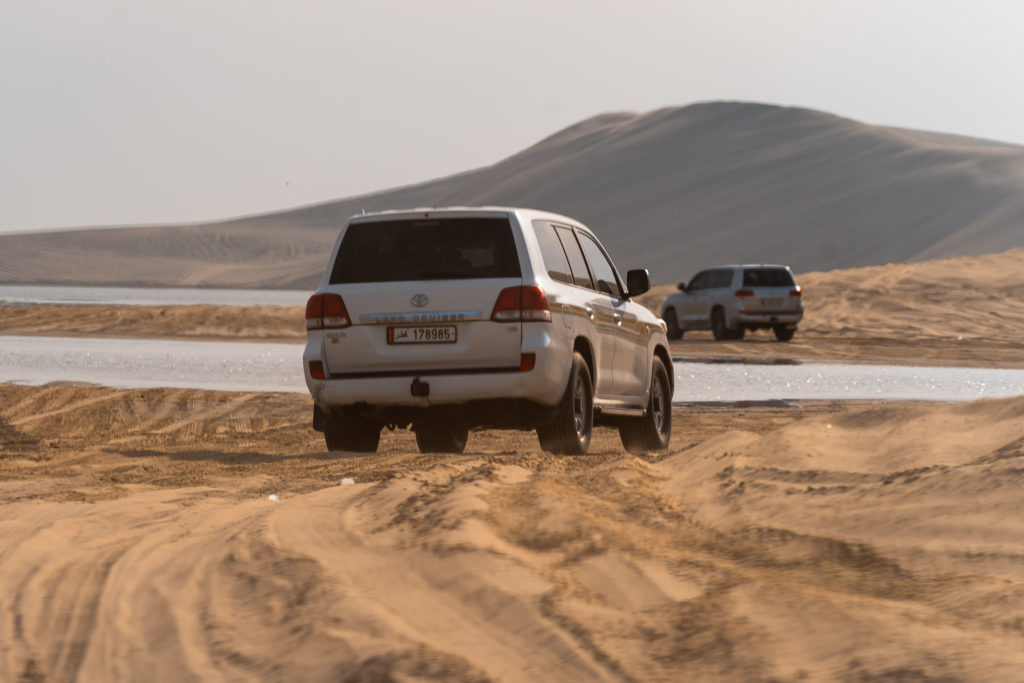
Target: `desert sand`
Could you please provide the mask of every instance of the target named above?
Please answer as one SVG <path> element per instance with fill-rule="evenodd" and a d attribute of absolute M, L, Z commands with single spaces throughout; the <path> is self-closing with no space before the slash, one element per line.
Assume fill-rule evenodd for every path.
<path fill-rule="evenodd" d="M 829 402 L 677 406 L 670 451 L 644 458 L 623 453 L 616 432 L 599 428 L 586 458 L 543 455 L 532 432 L 474 431 L 464 455 L 421 455 L 409 431 L 386 432 L 377 455 L 328 454 L 310 424 L 312 401 L 304 395 L 0 384 L 0 680 L 496 680 L 511 681 L 672 680 L 1020 680 L 1024 650 L 1024 397 L 950 405 Z M 745 342 L 716 343 L 700 332 L 673 344 L 674 355 L 1024 367 L 1024 253 L 1018 252 L 800 275 L 809 313 L 795 341 L 784 345 L 758 333 Z M 0 306 L 2 333 L 301 342 L 302 309 L 265 307 Z M 657 310 L 666 287 L 643 298 Z"/>
<path fill-rule="evenodd" d="M 419 455 L 410 432 L 385 433 L 380 454 L 368 457 L 328 455 L 308 425 L 311 403 L 306 396 L 58 386 L 1 386 L 0 402 L 0 680 L 674 680 L 1019 680 L 1024 661 L 1024 398 L 951 405 L 814 403 L 800 406 L 676 408 L 673 446 L 664 456 L 644 458 L 623 454 L 614 431 L 598 430 L 590 457 L 542 455 L 532 432 L 474 432 L 464 456 Z"/>

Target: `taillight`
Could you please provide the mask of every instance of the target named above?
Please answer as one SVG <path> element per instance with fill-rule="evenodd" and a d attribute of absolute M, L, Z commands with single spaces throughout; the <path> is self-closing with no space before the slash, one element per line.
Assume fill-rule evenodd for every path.
<path fill-rule="evenodd" d="M 506 288 L 501 291 L 492 310 L 491 320 L 498 322 L 522 321 L 529 322 L 550 322 L 552 318 L 549 305 L 545 294 L 539 286 L 519 286 Z"/>
<path fill-rule="evenodd" d="M 745 289 L 740 289 L 735 291 L 734 296 L 736 298 L 751 298 L 756 296 L 753 290 Z"/>
<path fill-rule="evenodd" d="M 307 329 L 332 329 L 348 327 L 351 323 L 346 307 L 341 296 L 337 294 L 314 294 L 307 302 L 305 317 Z"/>
<path fill-rule="evenodd" d="M 790 297 L 801 298 L 802 296 L 802 290 L 800 286 L 796 286 L 795 288 L 790 291 L 789 295 Z"/>

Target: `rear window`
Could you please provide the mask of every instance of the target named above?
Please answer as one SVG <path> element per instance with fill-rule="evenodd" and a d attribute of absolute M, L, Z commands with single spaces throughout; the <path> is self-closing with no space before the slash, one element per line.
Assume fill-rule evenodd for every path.
<path fill-rule="evenodd" d="M 791 287 L 795 285 L 793 278 L 790 272 L 783 268 L 750 268 L 744 270 L 743 287 Z"/>
<path fill-rule="evenodd" d="M 521 270 L 510 224 L 507 218 L 441 218 L 357 223 L 349 226 L 342 241 L 330 278 L 332 284 L 448 279 L 471 279 L 521 277 Z"/>

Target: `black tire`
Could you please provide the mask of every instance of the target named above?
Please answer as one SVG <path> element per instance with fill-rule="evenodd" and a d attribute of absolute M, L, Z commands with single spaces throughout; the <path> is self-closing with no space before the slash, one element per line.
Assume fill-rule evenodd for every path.
<path fill-rule="evenodd" d="M 567 389 L 557 409 L 557 416 L 552 423 L 536 428 L 541 447 L 544 451 L 557 454 L 576 455 L 586 454 L 590 443 L 593 426 L 593 385 L 589 369 L 582 355 L 574 351 Z"/>
<path fill-rule="evenodd" d="M 729 331 L 726 326 L 724 312 L 721 308 L 716 308 L 712 311 L 711 318 L 711 327 L 714 339 L 717 341 L 722 341 L 730 339 Z"/>
<path fill-rule="evenodd" d="M 787 342 L 791 340 L 795 334 L 796 328 L 790 328 L 784 325 L 775 325 L 772 329 L 777 340 L 781 342 Z"/>
<path fill-rule="evenodd" d="M 666 323 L 667 329 L 666 334 L 669 341 L 682 339 L 684 332 L 679 326 L 675 310 L 670 308 L 671 309 L 666 310 L 663 317 Z"/>
<path fill-rule="evenodd" d="M 433 426 L 431 427 L 420 427 L 415 430 L 416 441 L 421 453 L 449 453 L 460 454 L 464 452 L 468 437 L 468 429 L 464 427 L 453 426 L 441 427 Z"/>
<path fill-rule="evenodd" d="M 337 416 L 331 418 L 325 426 L 324 435 L 328 451 L 344 451 L 370 453 L 376 451 L 379 444 L 381 425 L 353 416 Z"/>
<path fill-rule="evenodd" d="M 619 429 L 622 444 L 627 451 L 635 454 L 666 449 L 669 445 L 671 437 L 672 410 L 671 405 L 671 386 L 667 371 L 661 359 L 655 357 L 652 367 L 652 375 L 651 390 L 646 413 L 642 418 L 628 419 L 620 424 Z"/>

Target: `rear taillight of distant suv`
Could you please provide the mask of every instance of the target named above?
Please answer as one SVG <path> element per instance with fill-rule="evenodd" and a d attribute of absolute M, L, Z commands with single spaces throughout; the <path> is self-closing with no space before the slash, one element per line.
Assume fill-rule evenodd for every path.
<path fill-rule="evenodd" d="M 337 294 L 314 294 L 307 302 L 305 317 L 307 330 L 344 328 L 352 325 L 347 309 L 341 296 Z"/>
<path fill-rule="evenodd" d="M 789 296 L 796 298 L 802 298 L 802 289 L 799 285 L 790 291 Z"/>
<path fill-rule="evenodd" d="M 490 320 L 497 322 L 551 322 L 552 318 L 548 301 L 544 292 L 539 286 L 534 285 L 507 287 L 501 291 L 495 303 Z"/>

